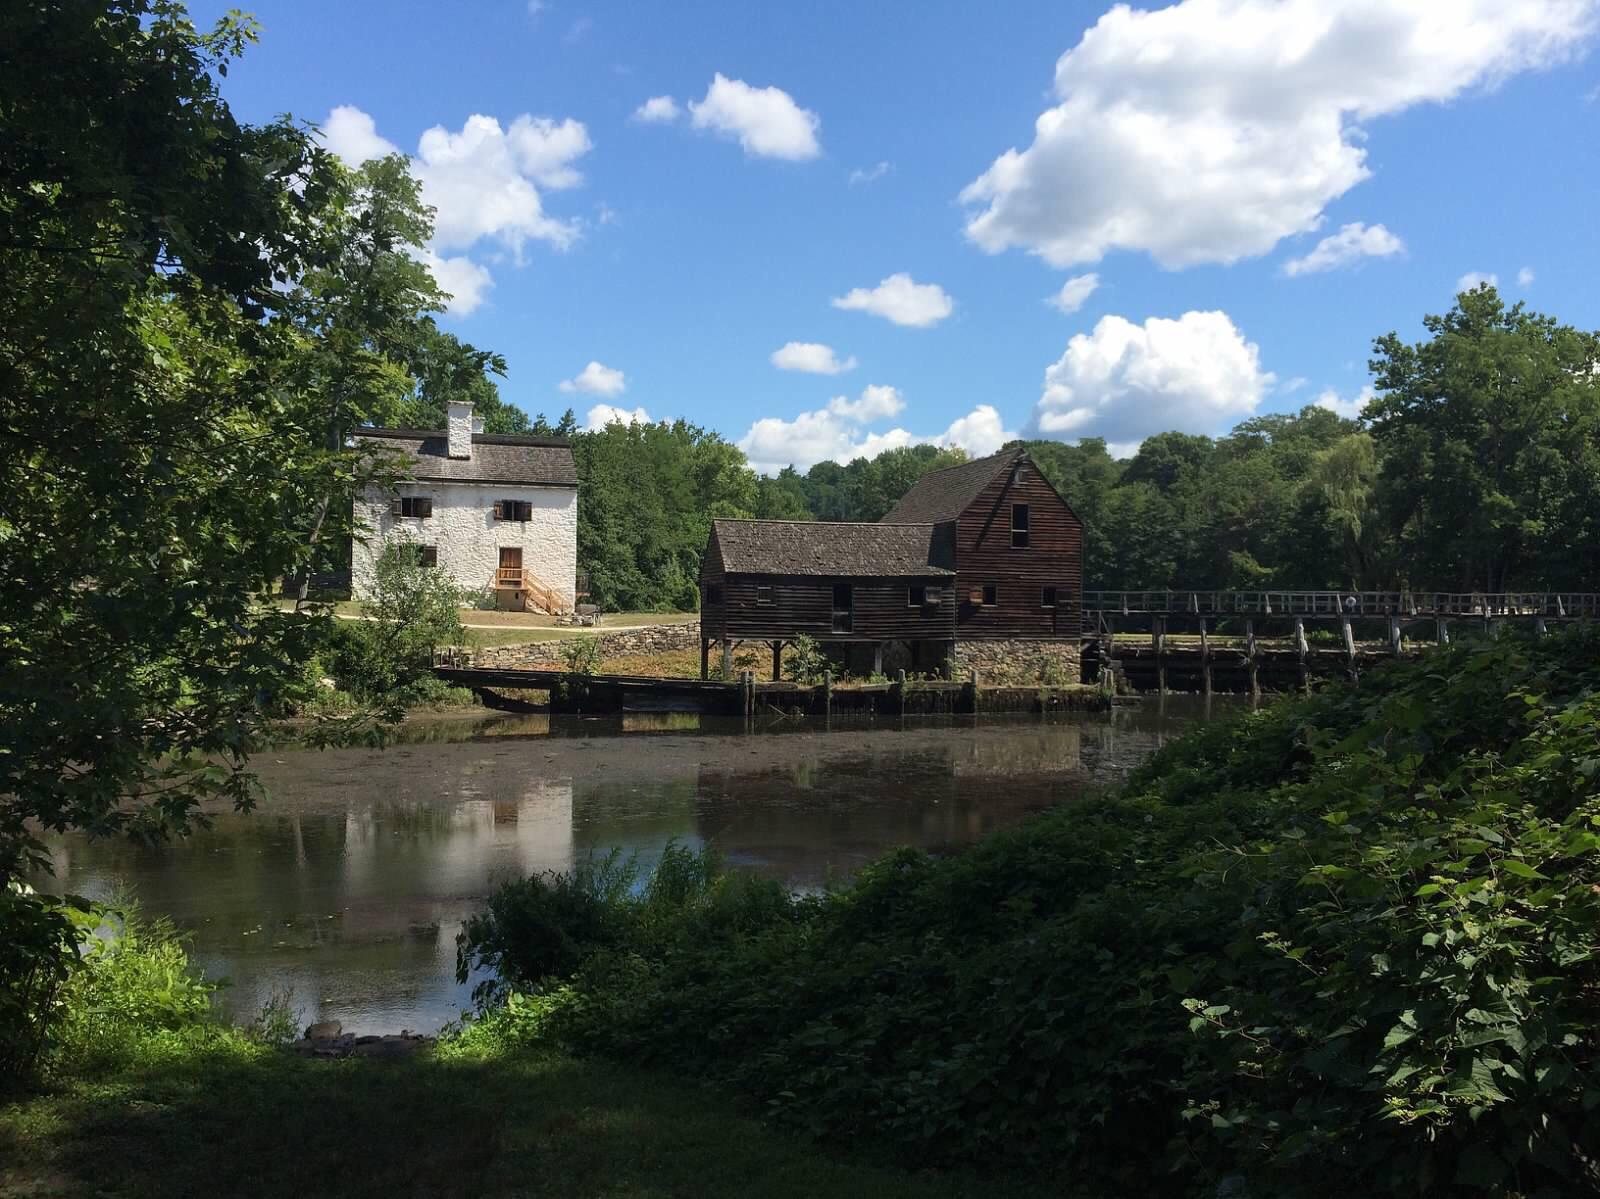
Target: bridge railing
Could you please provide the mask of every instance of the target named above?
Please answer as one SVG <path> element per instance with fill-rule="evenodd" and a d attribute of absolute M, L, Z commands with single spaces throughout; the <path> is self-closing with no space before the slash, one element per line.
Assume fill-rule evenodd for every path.
<path fill-rule="evenodd" d="M 1556 592 L 1515 592 L 1369 591 L 1101 590 L 1084 592 L 1082 609 L 1089 616 L 1137 615 L 1286 617 L 1493 617 L 1600 618 L 1600 593 Z"/>

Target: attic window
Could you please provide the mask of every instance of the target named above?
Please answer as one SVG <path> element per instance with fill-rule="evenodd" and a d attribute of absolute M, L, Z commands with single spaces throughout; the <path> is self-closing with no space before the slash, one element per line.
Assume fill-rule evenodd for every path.
<path fill-rule="evenodd" d="M 770 586 L 757 586 L 756 591 L 756 603 L 759 605 L 769 606 L 773 604 L 773 588 Z"/>
<path fill-rule="evenodd" d="M 1041 589 L 1041 608 L 1052 609 L 1057 606 L 1057 588 L 1053 586 L 1046 586 Z"/>
<path fill-rule="evenodd" d="M 927 587 L 919 585 L 908 586 L 907 606 L 914 608 L 921 608 L 927 601 Z"/>
<path fill-rule="evenodd" d="M 1030 513 L 1028 504 L 1013 504 L 1011 520 L 1011 548 L 1027 548 L 1029 544 Z"/>
<path fill-rule="evenodd" d="M 392 516 L 408 518 L 427 518 L 432 516 L 432 499 L 428 497 L 403 497 L 393 500 L 391 508 Z"/>
<path fill-rule="evenodd" d="M 501 521 L 515 521 L 526 522 L 532 519 L 532 502 L 512 500 L 495 501 L 494 508 L 494 519 Z"/>
<path fill-rule="evenodd" d="M 982 587 L 981 594 L 982 598 L 981 601 L 984 606 L 993 606 L 997 604 L 998 589 L 996 584 L 986 584 Z"/>

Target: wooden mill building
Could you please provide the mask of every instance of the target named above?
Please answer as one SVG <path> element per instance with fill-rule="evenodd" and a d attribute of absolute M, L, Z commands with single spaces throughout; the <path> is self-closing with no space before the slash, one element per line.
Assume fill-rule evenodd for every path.
<path fill-rule="evenodd" d="M 836 523 L 715 519 L 701 566 L 702 675 L 709 673 L 712 646 L 720 646 L 725 673 L 737 642 L 762 642 L 771 648 L 775 677 L 782 646 L 803 633 L 822 643 L 855 674 L 904 670 L 930 673 L 975 668 L 993 678 L 1039 678 L 1051 661 L 1055 671 L 1076 677 L 1082 594 L 1082 522 L 1021 448 L 926 474 L 879 523 Z"/>

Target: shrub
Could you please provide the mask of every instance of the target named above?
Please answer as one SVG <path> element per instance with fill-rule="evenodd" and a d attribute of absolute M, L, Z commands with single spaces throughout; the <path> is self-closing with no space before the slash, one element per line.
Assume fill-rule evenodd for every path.
<path fill-rule="evenodd" d="M 773 1117 L 829 1139 L 872 1135 L 913 1161 L 1030 1169 L 1095 1180 L 1108 1192 L 1156 1195 L 1412 1193 L 1562 1195 L 1600 1188 L 1600 954 L 1600 635 L 1581 631 L 1559 638 L 1450 647 L 1367 674 L 1360 683 L 1195 731 L 1155 755 L 1120 792 L 1061 808 L 948 857 L 897 850 L 826 898 L 796 898 L 716 879 L 668 889 L 694 894 L 643 921 L 639 895 L 616 896 L 621 934 L 575 940 L 573 954 L 516 975 L 535 1036 L 735 1085 L 762 1100 Z"/>
<path fill-rule="evenodd" d="M 802 634 L 790 643 L 788 654 L 783 664 L 783 672 L 789 679 L 804 684 L 814 685 L 821 682 L 829 667 L 829 661 L 818 642 L 808 635 Z"/>
<path fill-rule="evenodd" d="M 95 921 L 83 908 L 37 894 L 20 882 L 12 881 L 0 887 L 0 1092 L 31 1077 L 39 1060 L 50 1044 L 61 1014 L 64 991 L 80 961 L 77 950 Z"/>
<path fill-rule="evenodd" d="M 560 652 L 567 671 L 574 674 L 589 676 L 599 673 L 602 662 L 602 658 L 597 638 L 588 636 L 576 636 L 562 643 Z"/>

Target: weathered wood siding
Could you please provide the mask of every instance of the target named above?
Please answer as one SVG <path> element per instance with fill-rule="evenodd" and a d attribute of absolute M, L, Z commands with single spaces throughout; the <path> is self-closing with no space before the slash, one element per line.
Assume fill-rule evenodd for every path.
<path fill-rule="evenodd" d="M 924 578 L 840 578 L 722 573 L 718 562 L 714 578 L 702 568 L 702 634 L 708 639 L 788 639 L 805 633 L 820 641 L 949 640 L 955 638 L 956 606 L 951 577 L 938 575 Z M 843 634 L 833 631 L 833 589 L 837 582 L 852 586 L 853 606 L 852 631 Z M 938 605 L 910 606 L 907 594 L 912 587 L 939 587 L 942 599 Z M 719 583 L 724 590 L 721 604 L 706 603 L 706 586 Z M 758 603 L 758 588 L 771 587 L 771 603 Z"/>
<path fill-rule="evenodd" d="M 956 521 L 956 546 L 958 611 L 956 636 L 960 639 L 1077 638 L 1081 630 L 1082 571 L 1082 523 L 1030 461 L 1015 484 L 1009 470 L 994 479 Z M 1031 513 L 1028 548 L 1012 549 L 1012 504 L 1027 504 Z M 995 605 L 971 603 L 970 594 L 988 585 L 996 587 Z M 1043 588 L 1057 587 L 1056 608 L 1042 607 Z"/>
<path fill-rule="evenodd" d="M 720 587 L 724 584 L 725 574 L 722 555 L 714 530 L 702 558 L 700 573 L 701 627 L 703 637 L 708 640 L 721 640 L 724 635 L 726 612 L 725 595 L 722 602 L 712 603 L 709 598 L 711 587 Z"/>

